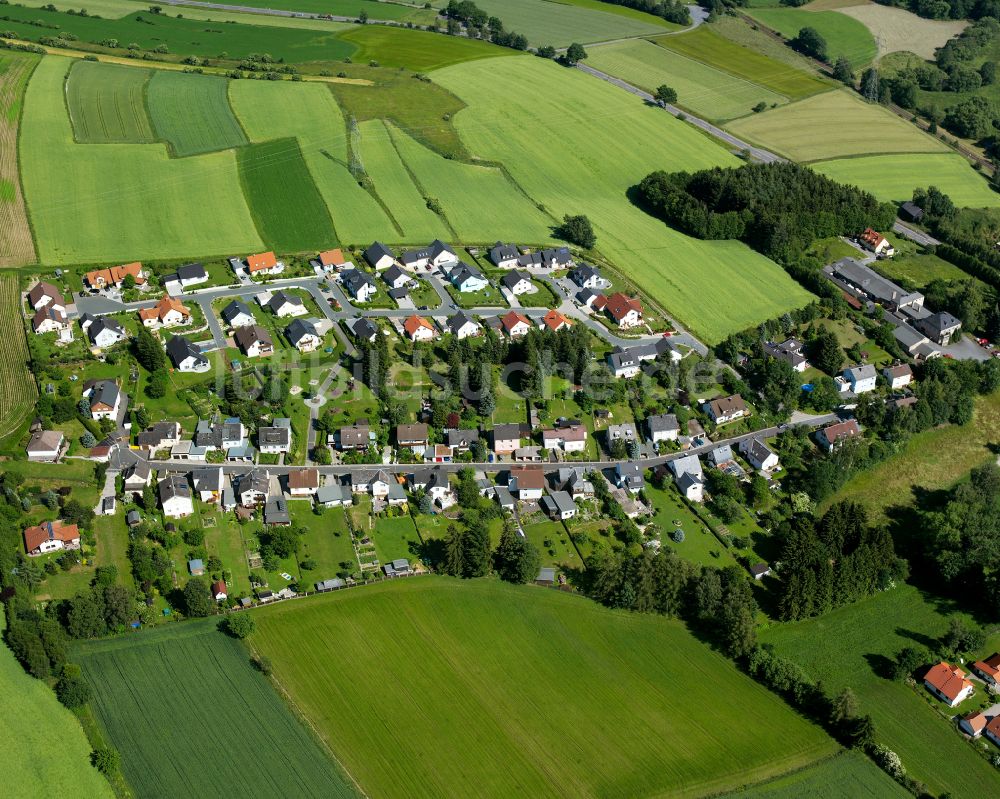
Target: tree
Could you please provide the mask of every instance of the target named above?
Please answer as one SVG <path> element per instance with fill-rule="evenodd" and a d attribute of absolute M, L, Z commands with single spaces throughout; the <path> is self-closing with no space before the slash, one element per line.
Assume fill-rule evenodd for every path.
<path fill-rule="evenodd" d="M 988 100 L 981 96 L 975 95 L 947 109 L 943 121 L 946 128 L 956 135 L 964 138 L 979 139 L 990 135 L 993 131 L 994 112 Z"/>
<path fill-rule="evenodd" d="M 587 54 L 584 48 L 581 44 L 574 42 L 568 47 L 563 59 L 567 65 L 572 66 L 587 58 Z"/>
<path fill-rule="evenodd" d="M 153 373 L 166 367 L 166 360 L 164 351 L 160 344 L 148 329 L 143 326 L 139 326 L 133 344 L 136 359 L 148 372 Z"/>
<path fill-rule="evenodd" d="M 585 215 L 565 215 L 562 223 L 555 232 L 559 237 L 585 249 L 592 249 L 596 244 L 596 236 L 589 218 Z"/>
<path fill-rule="evenodd" d="M 904 679 L 910 676 L 919 668 L 927 663 L 930 658 L 929 652 L 923 646 L 906 646 L 897 655 L 893 668 L 893 675 L 895 679 Z"/>
<path fill-rule="evenodd" d="M 844 359 L 844 355 L 838 339 L 836 333 L 826 328 L 819 328 L 811 344 L 812 360 L 818 368 L 829 375 L 836 375 L 840 370 Z"/>
<path fill-rule="evenodd" d="M 81 445 L 86 448 L 93 448 L 97 443 L 96 437 L 87 429 L 80 438 Z"/>
<path fill-rule="evenodd" d="M 206 579 L 202 577 L 192 577 L 188 582 L 183 591 L 185 609 L 188 616 L 197 617 L 203 617 L 208 615 L 216 608 Z"/>
<path fill-rule="evenodd" d="M 254 632 L 255 628 L 255 621 L 252 615 L 245 611 L 227 616 L 224 622 L 224 631 L 233 637 L 239 639 L 244 639 Z"/>
<path fill-rule="evenodd" d="M 538 48 L 535 54 L 542 58 L 551 59 L 555 58 L 556 54 L 556 49 L 551 45 L 546 45 Z"/>
<path fill-rule="evenodd" d="M 811 27 L 805 27 L 800 30 L 798 34 L 790 43 L 793 48 L 806 55 L 824 61 L 827 59 L 827 45 L 826 41 L 818 31 Z"/>
<path fill-rule="evenodd" d="M 513 524 L 508 522 L 504 527 L 498 546 L 494 554 L 494 566 L 501 579 L 509 582 L 521 584 L 530 582 L 536 578 L 541 562 L 540 554 L 535 546 L 525 538 L 517 536 L 514 530 Z"/>
<path fill-rule="evenodd" d="M 489 573 L 492 559 L 488 527 L 482 520 L 477 518 L 468 524 L 462 543 L 463 572 L 462 576 L 469 578 L 485 576 Z"/>
<path fill-rule="evenodd" d="M 754 508 L 760 508 L 766 503 L 770 493 L 769 482 L 761 475 L 756 472 L 751 479 L 748 492 L 750 501 Z"/>
<path fill-rule="evenodd" d="M 859 711 L 859 706 L 857 698 L 853 691 L 849 688 L 844 688 L 834 699 L 831 708 L 830 719 L 832 724 L 838 729 L 846 732 L 851 723 L 856 717 Z"/>
<path fill-rule="evenodd" d="M 848 85 L 853 85 L 855 80 L 854 74 L 849 61 L 845 56 L 842 55 L 837 58 L 833 68 L 833 77 L 837 80 Z"/>
<path fill-rule="evenodd" d="M 874 743 L 875 735 L 875 726 L 871 716 L 866 714 L 866 715 L 857 719 L 852 726 L 849 735 L 853 747 L 861 749 L 867 748 Z"/>
<path fill-rule="evenodd" d="M 463 533 L 457 525 L 451 524 L 448 528 L 445 543 L 445 558 L 444 569 L 447 574 L 454 576 L 461 576 L 464 570 L 464 552 Z"/>
<path fill-rule="evenodd" d="M 664 84 L 657 87 L 655 94 L 656 100 L 662 105 L 667 105 L 677 103 L 677 94 L 676 90 L 667 85 Z"/>
<path fill-rule="evenodd" d="M 111 747 L 102 747 L 91 752 L 91 761 L 94 766 L 101 773 L 106 776 L 114 775 L 120 767 L 120 756 L 117 750 Z"/>
<path fill-rule="evenodd" d="M 152 373 L 146 385 L 145 390 L 146 396 L 151 399 L 163 398 L 166 394 L 169 381 L 169 375 L 164 367 Z"/>
<path fill-rule="evenodd" d="M 64 673 L 57 682 L 55 689 L 58 698 L 62 704 L 71 709 L 77 708 L 86 704 L 91 699 L 91 689 L 85 679 L 80 675 L 64 669 Z"/>

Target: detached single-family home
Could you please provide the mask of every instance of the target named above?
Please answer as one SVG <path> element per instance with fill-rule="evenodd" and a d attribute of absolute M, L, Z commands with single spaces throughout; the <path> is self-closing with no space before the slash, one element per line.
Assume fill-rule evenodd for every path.
<path fill-rule="evenodd" d="M 996 689 L 1000 688 L 1000 654 L 996 653 L 983 660 L 974 662 L 971 666 L 971 669 L 990 686 Z"/>
<path fill-rule="evenodd" d="M 140 450 L 151 452 L 177 444 L 181 438 L 181 427 L 179 423 L 163 421 L 155 424 L 147 430 L 137 434 L 136 444 Z"/>
<path fill-rule="evenodd" d="M 489 250 L 489 258 L 492 263 L 499 268 L 511 268 L 517 265 L 518 256 L 519 256 L 518 248 L 512 244 L 505 244 L 499 241 Z"/>
<path fill-rule="evenodd" d="M 37 311 L 45 307 L 58 308 L 65 311 L 66 307 L 66 303 L 60 290 L 52 284 L 47 282 L 39 282 L 34 285 L 28 293 L 28 301 L 33 310 Z"/>
<path fill-rule="evenodd" d="M 337 436 L 338 448 L 342 451 L 348 451 L 365 450 L 369 447 L 371 439 L 369 424 L 357 424 L 350 426 L 341 427 Z"/>
<path fill-rule="evenodd" d="M 322 343 L 322 339 L 313 323 L 308 320 L 294 319 L 285 329 L 284 333 L 289 342 L 302 353 L 311 352 L 319 348 Z"/>
<path fill-rule="evenodd" d="M 677 487 L 688 500 L 699 502 L 704 501 L 704 473 L 700 460 L 697 455 L 688 455 L 669 462 L 668 466 L 673 473 Z"/>
<path fill-rule="evenodd" d="M 321 268 L 325 272 L 340 269 L 350 262 L 345 258 L 341 249 L 336 248 L 318 253 L 317 259 Z"/>
<path fill-rule="evenodd" d="M 679 424 L 675 414 L 660 414 L 651 416 L 646 419 L 646 425 L 650 441 L 655 444 L 665 441 L 677 441 L 680 430 Z"/>
<path fill-rule="evenodd" d="M 876 255 L 884 255 L 891 258 L 895 252 L 893 247 L 885 237 L 871 228 L 866 228 L 864 232 L 859 236 L 859 243 L 866 249 L 872 252 Z"/>
<path fill-rule="evenodd" d="M 184 287 L 204 283 L 209 280 L 209 275 L 203 264 L 198 262 L 193 262 L 179 267 L 176 273 L 177 281 Z"/>
<path fill-rule="evenodd" d="M 639 493 L 643 488 L 645 483 L 642 469 L 637 463 L 625 462 L 618 462 L 614 468 L 615 482 L 618 487 L 626 490 L 633 494 Z"/>
<path fill-rule="evenodd" d="M 406 286 L 413 279 L 409 274 L 405 272 L 398 266 L 394 264 L 381 273 L 382 280 L 389 285 L 390 289 L 398 289 Z"/>
<path fill-rule="evenodd" d="M 116 382 L 109 380 L 98 380 L 85 383 L 82 396 L 89 400 L 91 417 L 96 420 L 106 419 L 117 420 L 123 396 Z"/>
<path fill-rule="evenodd" d="M 550 450 L 561 449 L 567 453 L 576 452 L 582 452 L 586 449 L 588 434 L 586 429 L 582 424 L 556 429 L 543 430 L 542 435 L 543 447 Z"/>
<path fill-rule="evenodd" d="M 503 329 L 507 336 L 512 339 L 523 337 L 530 331 L 532 326 L 530 320 L 525 315 L 512 310 L 503 315 L 500 319 Z"/>
<path fill-rule="evenodd" d="M 43 522 L 38 525 L 26 528 L 23 533 L 26 553 L 30 556 L 36 556 L 56 551 L 65 550 L 80 549 L 80 534 L 77 524 L 67 524 L 60 520 Z"/>
<path fill-rule="evenodd" d="M 430 263 L 431 255 L 430 247 L 426 247 L 412 250 L 404 251 L 400 257 L 400 263 L 407 269 L 416 271 L 417 270 L 427 269 Z"/>
<path fill-rule="evenodd" d="M 220 579 L 212 583 L 211 590 L 213 597 L 217 602 L 226 600 L 228 597 L 228 589 L 225 581 Z"/>
<path fill-rule="evenodd" d="M 841 391 L 849 391 L 855 394 L 860 394 L 874 391 L 876 387 L 877 371 L 873 365 L 860 365 L 846 368 L 838 379 Z"/>
<path fill-rule="evenodd" d="M 514 453 L 521 445 L 521 428 L 519 424 L 496 424 L 492 432 L 494 452 L 498 455 L 509 455 Z"/>
<path fill-rule="evenodd" d="M 601 275 L 598 269 L 589 264 L 582 263 L 568 273 L 568 277 L 578 286 L 582 289 L 596 289 L 604 287 L 607 283 Z"/>
<path fill-rule="evenodd" d="M 501 279 L 501 285 L 511 292 L 515 296 L 519 296 L 536 290 L 529 274 L 514 270 L 503 275 Z"/>
<path fill-rule="evenodd" d="M 634 424 L 630 422 L 626 422 L 621 424 L 609 425 L 606 432 L 607 442 L 609 446 L 614 442 L 621 440 L 627 445 L 634 441 L 638 440 L 637 432 Z"/>
<path fill-rule="evenodd" d="M 484 276 L 467 264 L 461 261 L 450 270 L 448 277 L 450 283 L 460 292 L 464 293 L 481 291 L 489 286 L 489 282 Z"/>
<path fill-rule="evenodd" d="M 153 329 L 161 327 L 171 327 L 186 324 L 191 320 L 191 310 L 175 299 L 165 295 L 157 304 L 151 308 L 139 310 L 138 315 L 143 326 Z"/>
<path fill-rule="evenodd" d="M 292 316 L 300 316 L 305 315 L 308 311 L 302 298 L 296 295 L 290 294 L 283 291 L 275 291 L 266 304 L 269 310 L 275 315 L 282 318 Z"/>
<path fill-rule="evenodd" d="M 820 430 L 816 435 L 818 443 L 822 446 L 829 452 L 831 452 L 845 441 L 852 439 L 860 435 L 860 429 L 858 423 L 855 419 L 849 419 L 844 421 L 831 424 Z"/>
<path fill-rule="evenodd" d="M 294 469 L 288 473 L 287 482 L 289 494 L 294 497 L 302 497 L 315 495 L 319 488 L 319 473 L 317 469 L 313 468 Z"/>
<path fill-rule="evenodd" d="M 237 299 L 230 302 L 222 311 L 222 319 L 228 326 L 234 329 L 251 326 L 257 323 L 250 308 L 242 301 Z"/>
<path fill-rule="evenodd" d="M 555 309 L 549 309 L 546 313 L 539 321 L 539 329 L 548 330 L 554 333 L 564 328 L 572 327 L 572 324 L 568 318 L 559 311 Z"/>
<path fill-rule="evenodd" d="M 426 447 L 428 443 L 428 426 L 422 422 L 415 424 L 403 424 L 397 425 L 395 433 L 396 443 L 399 448 L 422 449 Z"/>
<path fill-rule="evenodd" d="M 240 503 L 244 508 L 252 508 L 262 504 L 266 501 L 269 494 L 270 484 L 270 475 L 265 469 L 255 469 L 243 475 L 238 479 L 237 490 Z"/>
<path fill-rule="evenodd" d="M 238 328 L 234 336 L 234 341 L 243 353 L 249 357 L 258 357 L 270 355 L 274 352 L 274 343 L 269 331 L 260 325 L 252 324 L 253 325 Z"/>
<path fill-rule="evenodd" d="M 126 339 L 126 332 L 119 322 L 112 318 L 103 318 L 97 319 L 81 317 L 81 324 L 84 328 L 92 344 L 99 349 L 106 349 Z"/>
<path fill-rule="evenodd" d="M 202 502 L 217 502 L 221 497 L 224 486 L 224 479 L 221 465 L 194 469 L 191 474 L 194 491 L 198 492 L 199 498 Z"/>
<path fill-rule="evenodd" d="M 60 458 L 64 451 L 66 444 L 64 434 L 57 430 L 42 430 L 32 434 L 26 448 L 27 457 L 29 461 L 48 462 L 55 462 Z"/>
<path fill-rule="evenodd" d="M 139 459 L 136 463 L 126 468 L 123 473 L 123 491 L 126 496 L 136 496 L 141 495 L 144 490 L 151 482 L 152 476 L 152 472 L 147 462 Z"/>
<path fill-rule="evenodd" d="M 805 371 L 809 365 L 808 361 L 803 354 L 803 343 L 796 339 L 790 338 L 778 344 L 769 342 L 764 345 L 764 351 L 773 358 L 785 361 L 791 365 L 794 371 L 801 373 Z"/>
<path fill-rule="evenodd" d="M 247 258 L 247 272 L 250 276 L 261 275 L 274 275 L 279 274 L 284 271 L 284 264 L 276 259 L 275 252 L 270 251 L 252 255 Z"/>
<path fill-rule="evenodd" d="M 439 239 L 435 239 L 431 244 L 429 248 L 430 251 L 429 266 L 436 268 L 440 268 L 448 265 L 457 263 L 459 259 L 456 253 L 450 246 Z"/>
<path fill-rule="evenodd" d="M 465 314 L 461 311 L 447 320 L 448 330 L 459 340 L 480 335 L 482 329 L 481 325 Z"/>
<path fill-rule="evenodd" d="M 616 378 L 630 379 L 638 375 L 642 369 L 642 364 L 657 360 L 661 355 L 669 353 L 672 360 L 679 361 L 681 357 L 679 352 L 672 347 L 668 339 L 664 338 L 658 338 L 654 342 L 641 344 L 626 348 L 617 347 L 608 354 L 607 361 L 610 370 Z"/>
<path fill-rule="evenodd" d="M 778 469 L 780 464 L 778 455 L 771 450 L 761 438 L 755 436 L 739 442 L 739 448 L 740 452 L 750 465 L 759 471 L 769 473 Z"/>
<path fill-rule="evenodd" d="M 136 285 L 143 285 L 146 281 L 140 262 L 134 262 L 105 269 L 97 270 L 86 273 L 84 281 L 92 289 L 121 288 L 127 277 L 131 276 Z"/>
<path fill-rule="evenodd" d="M 515 467 L 510 470 L 508 485 L 509 492 L 520 500 L 539 500 L 544 492 L 544 474 L 541 468 L 535 467 Z"/>
<path fill-rule="evenodd" d="M 161 506 L 164 516 L 171 518 L 181 518 L 189 516 L 193 513 L 193 505 L 191 489 L 185 477 L 178 474 L 171 474 L 161 480 L 158 486 L 158 493 Z"/>
<path fill-rule="evenodd" d="M 544 266 L 548 268 L 557 269 L 565 268 L 573 264 L 572 255 L 567 247 L 560 247 L 558 248 L 549 248 L 543 249 L 541 253 Z"/>
<path fill-rule="evenodd" d="M 210 369 L 211 365 L 208 359 L 199 348 L 183 336 L 173 336 L 166 346 L 166 351 L 177 370 L 181 372 L 204 372 Z"/>
<path fill-rule="evenodd" d="M 479 430 L 469 429 L 452 429 L 445 432 L 445 440 L 453 455 L 463 453 L 468 451 L 474 442 L 478 442 L 480 438 Z"/>
<path fill-rule="evenodd" d="M 437 332 L 433 324 L 428 320 L 422 317 L 416 315 L 412 315 L 405 320 L 403 324 L 404 329 L 407 335 L 412 341 L 419 342 L 424 342 L 434 340 L 437 336 Z"/>
<path fill-rule="evenodd" d="M 705 409 L 712 421 L 718 425 L 748 416 L 750 413 L 744 401 L 740 395 L 733 395 L 712 400 L 706 404 Z"/>
<path fill-rule="evenodd" d="M 966 674 L 961 669 L 946 662 L 942 661 L 930 667 L 924 677 L 924 684 L 930 692 L 950 707 L 956 706 L 974 693 L 974 686 L 967 678 Z"/>
<path fill-rule="evenodd" d="M 934 343 L 943 346 L 947 345 L 961 328 L 961 322 L 953 315 L 945 311 L 939 311 L 916 321 L 916 327 Z"/>
<path fill-rule="evenodd" d="M 959 721 L 959 726 L 962 731 L 973 738 L 979 738 L 986 728 L 990 720 L 982 711 L 973 711 L 963 716 Z"/>
<path fill-rule="evenodd" d="M 898 390 L 912 383 L 913 375 L 911 367 L 907 364 L 899 364 L 894 366 L 883 368 L 883 375 L 889 384 L 890 390 Z"/>
<path fill-rule="evenodd" d="M 379 329 L 373 322 L 366 318 L 361 317 L 346 320 L 346 324 L 353 336 L 359 340 L 373 342 L 379 333 Z"/>
<path fill-rule="evenodd" d="M 340 507 L 351 504 L 352 501 L 351 492 L 344 487 L 341 483 L 335 481 L 318 488 L 315 494 L 315 501 L 318 506 L 327 508 L 334 507 Z"/>
<path fill-rule="evenodd" d="M 375 241 L 364 251 L 363 256 L 370 265 L 377 270 L 385 269 L 396 263 L 396 258 L 390 249 L 385 245 L 380 242 Z"/>
<path fill-rule="evenodd" d="M 558 490 L 553 492 L 541 498 L 541 505 L 543 509 L 551 518 L 561 520 L 567 520 L 576 516 L 577 512 L 577 507 L 572 497 L 565 491 Z"/>
<path fill-rule="evenodd" d="M 292 437 L 291 420 L 287 418 L 275 418 L 272 426 L 258 427 L 258 448 L 261 453 L 271 454 L 288 453 L 291 448 Z"/>
<path fill-rule="evenodd" d="M 642 304 L 636 299 L 619 292 L 607 297 L 603 310 L 617 325 L 621 329 L 631 329 L 643 323 L 643 311 Z"/>
<path fill-rule="evenodd" d="M 37 310 L 32 317 L 31 324 L 33 332 L 39 335 L 51 332 L 69 331 L 71 327 L 68 318 L 64 309 L 55 305 L 45 305 Z"/>
<path fill-rule="evenodd" d="M 344 286 L 352 297 L 359 302 L 368 302 L 377 291 L 377 287 L 372 279 L 368 274 L 356 269 L 348 269 L 343 272 L 341 276 L 341 281 Z"/>

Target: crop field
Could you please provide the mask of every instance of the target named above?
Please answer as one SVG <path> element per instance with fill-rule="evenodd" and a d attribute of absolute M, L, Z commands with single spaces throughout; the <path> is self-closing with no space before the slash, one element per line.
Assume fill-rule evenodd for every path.
<path fill-rule="evenodd" d="M 26 673 L 5 645 L 0 644 L 0 712 L 4 721 L 0 728 L 0 746 L 3 752 L 4 794 L 11 797 L 85 796 L 97 799 L 111 799 L 114 795 L 109 784 L 101 774 L 89 764 L 90 745 L 76 717 L 59 702 L 50 688 Z M 0 611 L 0 630 L 7 628 L 4 616 Z"/>
<path fill-rule="evenodd" d="M 680 624 L 649 616 L 619 614 L 563 593 L 485 581 L 469 582 L 422 576 L 258 611 L 252 646 L 272 659 L 277 679 L 371 797 L 631 796 L 700 795 L 780 774 L 833 753 L 837 745 L 708 648 L 696 642 Z M 726 723 L 734 704 L 755 721 L 754 729 Z"/>
<path fill-rule="evenodd" d="M 38 61 L 37 56 L 24 54 L 0 53 L 0 267 L 17 266 L 34 262 L 36 258 L 34 242 L 22 194 L 18 161 L 18 135 L 24 95 L 27 84 Z"/>
<path fill-rule="evenodd" d="M 973 796 L 1000 791 L 1000 773 L 975 753 L 951 725 L 900 680 L 889 680 L 877 672 L 905 646 L 942 635 L 948 624 L 937 601 L 923 596 L 916 588 L 903 584 L 889 591 L 807 621 L 775 625 L 761 634 L 763 641 L 774 645 L 777 653 L 798 663 L 813 679 L 821 679 L 828 690 L 835 693 L 848 686 L 856 693 L 862 712 L 872 714 L 879 741 L 898 753 L 909 775 L 926 783 L 933 794 L 949 793 L 954 796 Z"/>
<path fill-rule="evenodd" d="M 704 26 L 683 35 L 658 36 L 650 39 L 654 44 L 701 62 L 709 66 L 744 79 L 778 94 L 793 99 L 800 99 L 830 88 L 830 84 L 804 70 L 794 68 L 759 51 L 726 38 L 715 31 L 713 27 Z M 598 49 L 589 53 L 591 61 Z"/>
<path fill-rule="evenodd" d="M 63 81 L 72 61 L 49 55 L 41 60 L 28 86 L 20 140 L 21 165 L 28 210 L 35 229 L 40 259 L 51 265 L 194 256 L 222 255 L 256 249 L 262 245 L 240 188 L 234 151 L 229 151 L 182 159 L 170 159 L 163 145 L 108 144 L 99 146 L 75 144 L 63 94 Z M 210 207 L 212 214 L 195 212 Z"/>
<path fill-rule="evenodd" d="M 305 727 L 297 720 L 263 675 L 254 669 L 244 645 L 217 631 L 217 619 L 147 630 L 127 637 L 83 644 L 74 651 L 94 692 L 93 708 L 109 739 L 121 753 L 123 773 L 139 797 L 197 795 L 233 795 L 268 798 L 278 795 L 313 797 L 354 797 L 357 793 Z"/>
<path fill-rule="evenodd" d="M 498 57 L 520 55 L 517 51 L 482 41 L 430 32 L 393 27 L 372 25 L 353 28 L 338 35 L 337 39 L 341 45 L 357 48 L 352 57 L 358 63 L 378 62 L 381 67 L 408 69 L 419 72 L 425 72 L 466 61 Z"/>
<path fill-rule="evenodd" d="M 932 60 L 936 50 L 963 30 L 969 24 L 964 20 L 932 20 L 923 18 L 905 9 L 872 3 L 839 8 L 836 12 L 848 16 L 864 24 L 877 39 L 881 37 L 882 46 L 879 55 L 895 52 L 912 52 L 927 60 Z"/>
<path fill-rule="evenodd" d="M 990 189 L 984 178 L 972 168 L 966 159 L 956 154 L 908 154 L 904 155 L 885 155 L 850 158 L 814 163 L 812 168 L 840 182 L 856 185 L 872 193 L 881 200 L 899 202 L 911 199 L 914 187 L 936 186 L 948 195 L 960 207 L 994 207 L 1000 205 L 1000 194 Z"/>
<path fill-rule="evenodd" d="M 811 27 L 818 31 L 827 43 L 828 59 L 832 64 L 842 55 L 848 58 L 854 68 L 859 68 L 871 62 L 877 55 L 875 39 L 867 27 L 862 23 L 837 11 L 828 10 L 810 11 L 799 8 L 752 8 L 747 11 L 748 15 L 789 39 L 795 38 L 801 28 Z"/>
<path fill-rule="evenodd" d="M 535 202 L 542 203 L 557 219 L 568 213 L 586 213 L 594 224 L 598 249 L 653 298 L 702 338 L 714 343 L 733 332 L 807 303 L 811 297 L 776 264 L 737 242 L 707 242 L 689 238 L 644 213 L 629 202 L 625 192 L 654 169 L 678 170 L 737 165 L 740 161 L 684 123 L 603 82 L 534 57 L 465 64 L 437 72 L 435 79 L 470 105 L 455 116 L 455 123 L 469 149 L 478 157 L 501 163 Z M 525 125 L 522 120 L 536 116 L 539 107 L 548 109 L 548 124 Z M 648 146 L 623 148 L 621 141 L 644 141 Z"/>
<path fill-rule="evenodd" d="M 325 203 L 315 184 L 303 158 L 296 138 L 285 138 L 252 145 L 239 150 L 237 155 L 244 192 L 261 237 L 267 246 L 279 252 L 298 252 L 324 249 L 335 242 L 332 222 Z"/>
<path fill-rule="evenodd" d="M 0 440 L 9 435 L 20 427 L 34 406 L 36 397 L 36 388 L 28 363 L 29 357 L 21 310 L 18 274 L 13 272 L 0 272 L 0 331 L 4 345 L 0 353 Z"/>
<path fill-rule="evenodd" d="M 431 241 L 437 238 L 448 238 L 450 234 L 440 216 L 428 209 L 424 197 L 414 183 L 402 162 L 383 120 L 370 120 L 360 124 L 360 153 L 364 170 L 372 181 L 379 196 L 388 208 L 406 240 L 422 240 Z"/>
<path fill-rule="evenodd" d="M 67 104 L 77 142 L 89 144 L 124 143 L 150 143 L 156 140 L 146 108 L 145 88 L 151 74 L 149 70 L 99 63 L 80 61 L 71 68 L 66 88 Z"/>
<path fill-rule="evenodd" d="M 785 104 L 789 99 L 748 80 L 706 65 L 690 57 L 640 39 L 593 47 L 588 54 L 587 64 L 653 93 L 660 84 L 668 84 L 678 92 L 678 104 L 697 114 L 717 121 L 721 121 L 750 114 L 753 107 L 759 103 L 764 103 L 768 106 Z"/>
<path fill-rule="evenodd" d="M 417 4 L 380 2 L 376 0 L 249 0 L 241 5 L 253 7 L 288 10 L 310 13 L 357 17 L 364 11 L 371 20 L 386 20 L 427 24 L 433 23 L 436 15 L 428 12 Z"/>
<path fill-rule="evenodd" d="M 148 84 L 148 102 L 153 124 L 160 138 L 168 142 L 172 153 L 180 158 L 240 146 L 247 143 L 247 137 L 231 109 L 228 98 L 228 79 L 216 76 L 203 76 L 158 70 Z"/>
<path fill-rule="evenodd" d="M 807 796 L 812 799 L 904 799 L 912 795 L 866 757 L 854 751 L 846 751 L 829 759 L 788 775 L 726 795 L 725 799 L 800 799 Z"/>
<path fill-rule="evenodd" d="M 887 153 L 935 153 L 948 151 L 945 145 L 880 106 L 869 104 L 845 91 L 831 91 L 787 106 L 735 121 L 728 126 L 733 133 L 781 153 L 796 161 L 805 162 L 825 160 L 847 156 Z"/>

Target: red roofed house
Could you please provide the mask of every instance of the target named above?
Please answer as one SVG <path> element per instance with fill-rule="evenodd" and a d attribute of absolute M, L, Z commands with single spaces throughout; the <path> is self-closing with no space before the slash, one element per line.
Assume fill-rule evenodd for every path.
<path fill-rule="evenodd" d="M 429 341 L 436 338 L 436 332 L 434 326 L 426 319 L 416 315 L 412 315 L 405 320 L 403 326 L 410 339 L 414 341 Z"/>
<path fill-rule="evenodd" d="M 959 726 L 962 731 L 974 738 L 978 738 L 987 726 L 988 722 L 988 718 L 980 711 L 974 711 L 962 717 L 959 722 Z"/>
<path fill-rule="evenodd" d="M 995 744 L 1000 746 L 1000 714 L 991 719 L 985 728 L 985 735 Z"/>
<path fill-rule="evenodd" d="M 975 662 L 971 665 L 971 669 L 987 683 L 995 688 L 1000 688 L 1000 653 L 996 653 L 984 660 Z"/>
<path fill-rule="evenodd" d="M 190 310 L 180 302 L 170 297 L 165 295 L 155 307 L 139 310 L 138 315 L 144 326 L 148 328 L 165 327 L 170 327 L 184 324 L 191 320 Z"/>
<path fill-rule="evenodd" d="M 85 281 L 92 289 L 102 289 L 111 286 L 120 288 L 128 275 L 133 277 L 137 285 L 141 285 L 146 282 L 142 272 L 142 266 L 139 261 L 127 264 L 89 272 L 85 276 Z"/>
<path fill-rule="evenodd" d="M 528 318 L 521 314 L 515 311 L 511 311 L 501 317 L 501 323 L 506 334 L 512 339 L 525 336 L 531 328 L 531 324 Z"/>
<path fill-rule="evenodd" d="M 824 428 L 817 433 L 817 441 L 830 452 L 839 444 L 860 435 L 860 427 L 855 419 L 850 419 L 845 421 L 832 424 Z"/>
<path fill-rule="evenodd" d="M 280 274 L 284 269 L 284 263 L 277 261 L 274 251 L 272 251 L 251 255 L 247 259 L 247 270 L 250 275 L 261 274 Z"/>
<path fill-rule="evenodd" d="M 974 686 L 966 677 L 965 673 L 960 669 L 943 661 L 929 668 L 924 677 L 924 684 L 932 693 L 951 707 L 955 707 L 974 693 Z"/>
<path fill-rule="evenodd" d="M 619 292 L 606 298 L 606 303 L 603 308 L 606 314 L 617 324 L 620 329 L 627 329 L 640 325 L 642 321 L 643 311 L 641 303 L 637 300 Z"/>
<path fill-rule="evenodd" d="M 211 592 L 216 601 L 221 601 L 227 599 L 228 595 L 228 588 L 224 580 L 219 580 L 212 583 Z"/>
<path fill-rule="evenodd" d="M 340 248 L 324 251 L 319 253 L 318 258 L 320 264 L 324 271 L 339 268 L 349 263 L 343 254 Z"/>
<path fill-rule="evenodd" d="M 28 292 L 28 300 L 31 305 L 32 309 L 37 311 L 44 307 L 56 307 L 65 311 L 66 303 L 59 289 L 52 284 L 45 282 L 39 282 Z"/>
<path fill-rule="evenodd" d="M 894 254 L 894 249 L 885 237 L 870 228 L 866 228 L 859 238 L 859 241 L 864 248 L 869 250 L 877 255 L 885 255 L 891 258 Z"/>
<path fill-rule="evenodd" d="M 44 522 L 39 525 L 24 529 L 25 550 L 29 556 L 35 556 L 66 549 L 80 549 L 80 537 L 78 526 L 74 524 L 67 524 L 58 520 L 51 522 Z"/>
<path fill-rule="evenodd" d="M 553 332 L 557 332 L 564 327 L 570 327 L 571 323 L 568 318 L 556 309 L 551 309 L 542 317 L 539 327 L 546 327 Z"/>

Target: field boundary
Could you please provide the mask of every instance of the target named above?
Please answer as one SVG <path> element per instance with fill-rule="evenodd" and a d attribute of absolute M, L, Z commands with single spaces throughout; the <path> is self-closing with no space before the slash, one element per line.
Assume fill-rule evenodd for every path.
<path fill-rule="evenodd" d="M 395 126 L 387 120 L 382 121 L 388 134 L 389 140 L 397 154 L 399 160 L 411 181 L 425 200 L 430 199 L 429 194 L 401 153 L 396 139 Z M 456 230 L 448 218 L 439 202 L 436 208 L 427 207 L 438 216 L 455 239 L 460 239 Z M 430 151 L 441 157 L 435 150 Z"/>
<path fill-rule="evenodd" d="M 16 195 L 13 204 L 15 217 L 19 210 L 28 234 L 28 238 L 23 255 L 0 255 L 0 267 L 16 267 L 32 264 L 38 262 L 38 246 L 34 226 L 28 209 L 23 180 L 23 173 L 20 167 L 20 141 L 27 89 L 36 68 L 41 59 L 36 56 L 26 54 L 17 60 L 24 60 L 27 71 L 20 94 L 20 101 L 17 117 L 13 122 L 14 132 L 12 143 L 12 161 L 16 179 L 15 187 Z M 8 122 L 0 130 L 7 128 Z"/>

